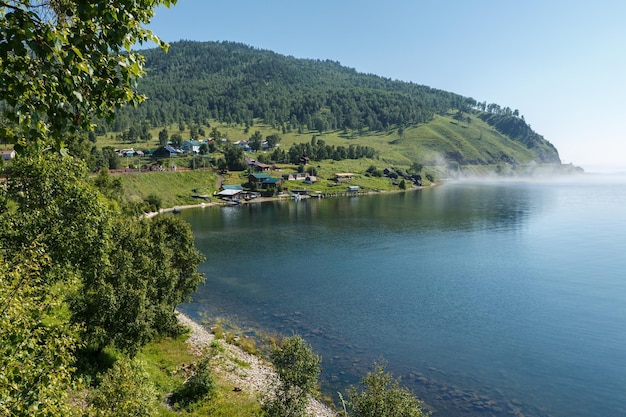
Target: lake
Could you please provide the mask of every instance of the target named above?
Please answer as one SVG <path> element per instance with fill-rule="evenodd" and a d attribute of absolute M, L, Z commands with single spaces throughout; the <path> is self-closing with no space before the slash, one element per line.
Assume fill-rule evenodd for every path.
<path fill-rule="evenodd" d="M 626 177 L 588 174 L 560 180 L 460 181 L 433 188 L 401 193 L 245 205 L 241 207 L 209 208 L 185 210 L 179 215 L 190 223 L 206 261 L 200 268 L 208 280 L 181 310 L 199 320 L 207 315 L 228 317 L 240 324 L 286 335 L 301 334 L 322 357 L 322 389 L 337 399 L 336 392 L 358 382 L 376 360 L 386 360 L 387 368 L 426 403 L 435 416 L 626 416 Z"/>

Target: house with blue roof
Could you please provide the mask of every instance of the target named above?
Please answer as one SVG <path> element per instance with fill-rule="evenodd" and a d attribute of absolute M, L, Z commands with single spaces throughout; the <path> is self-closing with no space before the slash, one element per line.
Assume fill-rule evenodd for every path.
<path fill-rule="evenodd" d="M 155 158 L 169 158 L 177 156 L 183 153 L 182 151 L 173 147 L 169 145 L 168 145 L 157 148 L 155 151 L 152 152 L 152 157 Z"/>
<path fill-rule="evenodd" d="M 188 153 L 198 154 L 200 150 L 201 142 L 194 140 L 186 140 L 181 146 L 181 150 Z"/>

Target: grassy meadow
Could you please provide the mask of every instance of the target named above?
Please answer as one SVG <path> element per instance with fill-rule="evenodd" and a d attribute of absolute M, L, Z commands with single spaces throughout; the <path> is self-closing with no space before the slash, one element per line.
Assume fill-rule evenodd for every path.
<path fill-rule="evenodd" d="M 487 174 L 510 175 L 533 164 L 531 151 L 523 145 L 507 138 L 477 117 L 471 116 L 469 120 L 458 121 L 453 118 L 453 114 L 435 116 L 431 122 L 406 128 L 401 133 L 396 129 L 380 132 L 361 132 L 360 136 L 353 132 L 336 131 L 320 133 L 316 131 L 298 132 L 286 132 L 258 122 L 247 129 L 243 126 L 226 124 L 213 121 L 209 126 L 202 126 L 206 137 L 214 127 L 229 141 L 247 140 L 258 130 L 264 137 L 277 133 L 281 138 L 279 146 L 286 150 L 294 143 L 310 142 L 313 136 L 325 141 L 327 145 L 342 146 L 359 145 L 373 147 L 377 153 L 374 159 L 312 161 L 311 166 L 315 167 L 320 182 L 309 185 L 294 181 L 285 182 L 283 188 L 306 188 L 311 193 L 338 194 L 345 192 L 347 185 L 357 185 L 364 191 L 383 190 L 398 190 L 399 181 L 366 175 L 366 171 L 372 166 L 382 171 L 387 167 L 407 169 L 414 163 L 423 164 L 422 177 L 429 173 L 436 181 L 460 175 L 483 175 Z M 183 171 L 179 169 L 175 172 L 168 171 L 137 175 L 123 175 L 122 179 L 127 196 L 134 201 L 144 200 L 148 195 L 155 195 L 161 198 L 163 207 L 200 203 L 191 194 L 212 195 L 218 188 L 218 175 L 208 170 Z M 96 138 L 99 147 L 130 148 L 148 150 L 157 148 L 160 128 L 151 129 L 152 139 L 146 142 L 123 143 L 117 134 L 110 133 Z M 178 157 L 162 161 L 163 166 L 169 168 L 174 165 L 180 168 L 194 167 L 190 157 Z M 239 172 L 230 172 L 223 177 L 223 184 L 245 184 L 248 172 Z M 180 134 L 184 141 L 190 137 L 188 125 L 182 132 L 176 123 L 166 127 L 169 135 Z M 123 167 L 140 166 L 150 162 L 149 158 L 123 158 Z M 350 172 L 355 174 L 354 179 L 338 184 L 331 180 L 336 172 Z M 195 168 L 210 166 L 211 161 L 222 157 L 218 152 L 195 161 Z M 269 174 L 275 176 L 297 171 L 297 166 L 283 164 Z M 519 162 L 514 166 L 502 162 L 490 165 L 482 162 L 489 159 L 502 160 L 503 156 Z M 450 152 L 459 156 L 461 162 L 450 161 Z M 257 158 L 260 153 L 247 153 L 248 157 Z"/>

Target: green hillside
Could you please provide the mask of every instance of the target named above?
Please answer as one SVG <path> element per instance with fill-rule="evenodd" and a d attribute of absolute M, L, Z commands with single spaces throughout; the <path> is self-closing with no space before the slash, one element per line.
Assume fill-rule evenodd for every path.
<path fill-rule="evenodd" d="M 172 43 L 167 54 L 159 49 L 142 51 L 146 58 L 146 76 L 140 81 L 139 90 L 149 98 L 136 108 L 128 107 L 119 110 L 115 122 L 98 126 L 99 137 L 113 137 L 131 129 L 151 130 L 154 139 L 161 128 L 179 132 L 186 140 L 199 130 L 207 136 L 212 127 L 218 126 L 231 142 L 248 138 L 257 130 L 266 135 L 277 132 L 281 137 L 281 147 L 287 149 L 291 144 L 308 142 L 314 134 L 333 146 L 361 145 L 376 148 L 379 158 L 391 164 L 408 166 L 415 162 L 426 165 L 501 167 L 512 169 L 534 163 L 560 164 L 558 152 L 549 142 L 530 128 L 518 111 L 495 104 L 480 103 L 472 98 L 424 86 L 357 72 L 332 61 L 298 59 L 230 42 L 181 42 Z"/>

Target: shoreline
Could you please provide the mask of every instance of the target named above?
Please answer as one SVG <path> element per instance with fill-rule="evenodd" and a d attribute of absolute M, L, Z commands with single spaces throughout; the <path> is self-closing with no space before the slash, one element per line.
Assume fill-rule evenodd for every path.
<path fill-rule="evenodd" d="M 215 202 L 213 201 L 196 204 L 182 205 L 178 205 L 171 207 L 159 209 L 157 212 L 148 212 L 143 214 L 143 217 L 148 218 L 152 218 L 160 214 L 177 212 L 184 209 L 211 207 L 224 207 L 240 205 L 258 204 L 273 201 L 283 202 L 292 200 L 291 196 L 287 194 L 275 197 L 259 197 L 252 200 L 245 200 L 235 203 L 221 200 Z M 382 190 L 362 192 L 353 195 L 339 194 L 330 194 L 326 197 L 308 196 L 303 197 L 303 199 L 315 199 L 359 196 L 363 196 L 387 193 L 397 193 L 418 191 L 419 190 L 438 187 L 444 183 L 438 182 L 437 183 L 433 183 L 429 186 L 412 187 L 404 190 Z"/>
<path fill-rule="evenodd" d="M 269 392 L 274 382 L 278 377 L 271 364 L 262 358 L 248 353 L 238 346 L 232 345 L 222 339 L 217 339 L 224 349 L 217 357 L 217 364 L 212 365 L 212 371 L 230 382 L 234 388 L 248 392 L 260 397 Z M 211 343 L 217 338 L 204 326 L 178 310 L 175 311 L 179 323 L 191 330 L 187 343 L 194 354 L 199 356 L 210 347 Z M 310 398 L 306 411 L 308 417 L 337 417 L 337 413 L 327 405 L 315 398 Z M 249 366 L 242 367 L 241 362 Z"/>

